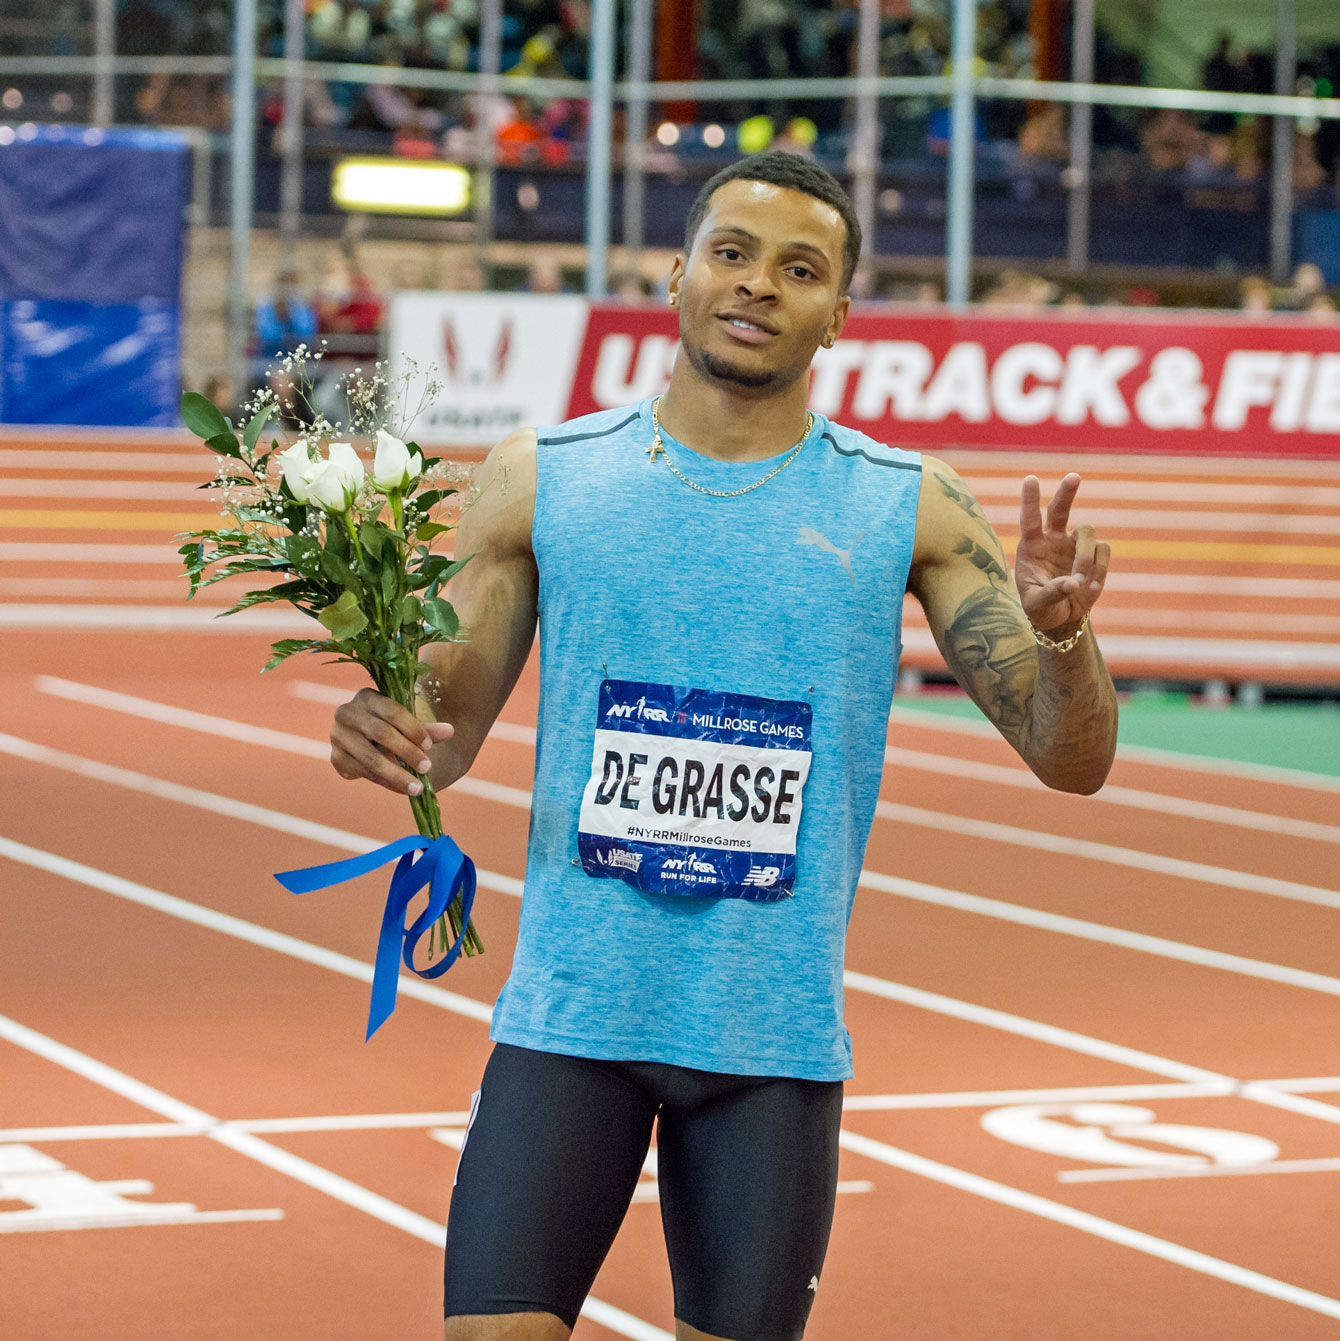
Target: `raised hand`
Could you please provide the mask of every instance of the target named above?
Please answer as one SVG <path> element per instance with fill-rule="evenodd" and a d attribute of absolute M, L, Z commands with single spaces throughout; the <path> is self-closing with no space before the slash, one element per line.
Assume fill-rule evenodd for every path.
<path fill-rule="evenodd" d="M 1040 485 L 1036 476 L 1025 477 L 1021 492 L 1020 537 L 1015 559 L 1015 580 L 1024 611 L 1037 631 L 1068 630 L 1078 626 L 1101 595 L 1110 565 L 1110 544 L 1098 541 L 1093 526 L 1080 525 L 1068 531 L 1070 511 L 1082 478 L 1072 471 L 1063 478 L 1047 509 L 1045 523 L 1040 508 Z"/>
<path fill-rule="evenodd" d="M 423 789 L 416 775 L 428 773 L 431 747 L 455 734 L 452 725 L 445 723 L 424 723 L 390 698 L 366 688 L 337 709 L 331 731 L 331 763 L 340 776 L 349 780 L 365 778 L 402 795 L 418 795 Z"/>

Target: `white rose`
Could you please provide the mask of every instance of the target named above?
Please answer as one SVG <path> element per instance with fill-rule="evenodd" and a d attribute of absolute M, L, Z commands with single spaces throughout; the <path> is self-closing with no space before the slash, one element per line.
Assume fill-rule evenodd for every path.
<path fill-rule="evenodd" d="M 301 504 L 309 501 L 311 480 L 320 463 L 312 460 L 309 454 L 309 448 L 305 439 L 301 439 L 279 455 L 283 476 L 294 499 Z"/>
<path fill-rule="evenodd" d="M 423 466 L 422 456 L 416 452 L 412 458 L 405 443 L 383 430 L 378 430 L 372 475 L 375 483 L 383 492 L 401 492 L 422 472 Z"/>
<path fill-rule="evenodd" d="M 326 512 L 343 513 L 348 511 L 362 486 L 365 474 L 363 465 L 350 443 L 331 443 L 328 452 L 328 459 L 318 466 L 309 483 L 309 498 Z"/>

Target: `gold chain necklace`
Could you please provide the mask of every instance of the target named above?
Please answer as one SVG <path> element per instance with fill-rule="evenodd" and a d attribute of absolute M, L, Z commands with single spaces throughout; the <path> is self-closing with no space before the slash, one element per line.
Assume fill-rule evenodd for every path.
<path fill-rule="evenodd" d="M 814 415 L 807 411 L 807 424 L 804 434 L 784 460 L 757 481 L 741 489 L 726 491 L 709 489 L 688 478 L 676 467 L 663 446 L 659 422 L 659 404 L 662 397 L 658 396 L 652 401 L 651 410 L 653 425 L 653 443 L 647 450 L 653 464 L 659 455 L 664 458 L 672 473 L 684 484 L 702 494 L 720 498 L 731 498 L 738 497 L 758 489 L 790 464 L 800 452 L 808 440 L 814 424 Z"/>

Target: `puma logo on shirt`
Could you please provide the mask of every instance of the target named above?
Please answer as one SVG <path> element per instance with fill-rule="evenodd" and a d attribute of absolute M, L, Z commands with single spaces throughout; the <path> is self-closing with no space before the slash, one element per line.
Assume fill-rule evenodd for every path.
<path fill-rule="evenodd" d="M 825 552 L 836 555 L 854 586 L 854 575 L 851 562 L 851 552 L 864 536 L 864 532 L 859 533 L 852 542 L 851 546 L 845 550 L 840 548 L 820 532 L 811 527 L 802 525 L 798 528 L 797 540 L 799 544 L 811 545 Z"/>

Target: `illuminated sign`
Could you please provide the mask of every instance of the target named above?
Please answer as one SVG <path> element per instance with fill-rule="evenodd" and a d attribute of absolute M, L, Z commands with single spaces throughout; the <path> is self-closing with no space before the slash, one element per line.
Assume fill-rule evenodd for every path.
<path fill-rule="evenodd" d="M 336 162 L 332 183 L 332 199 L 343 209 L 362 212 L 428 215 L 456 215 L 468 208 L 471 195 L 471 175 L 466 168 L 454 163 L 385 157 L 346 157 Z"/>

